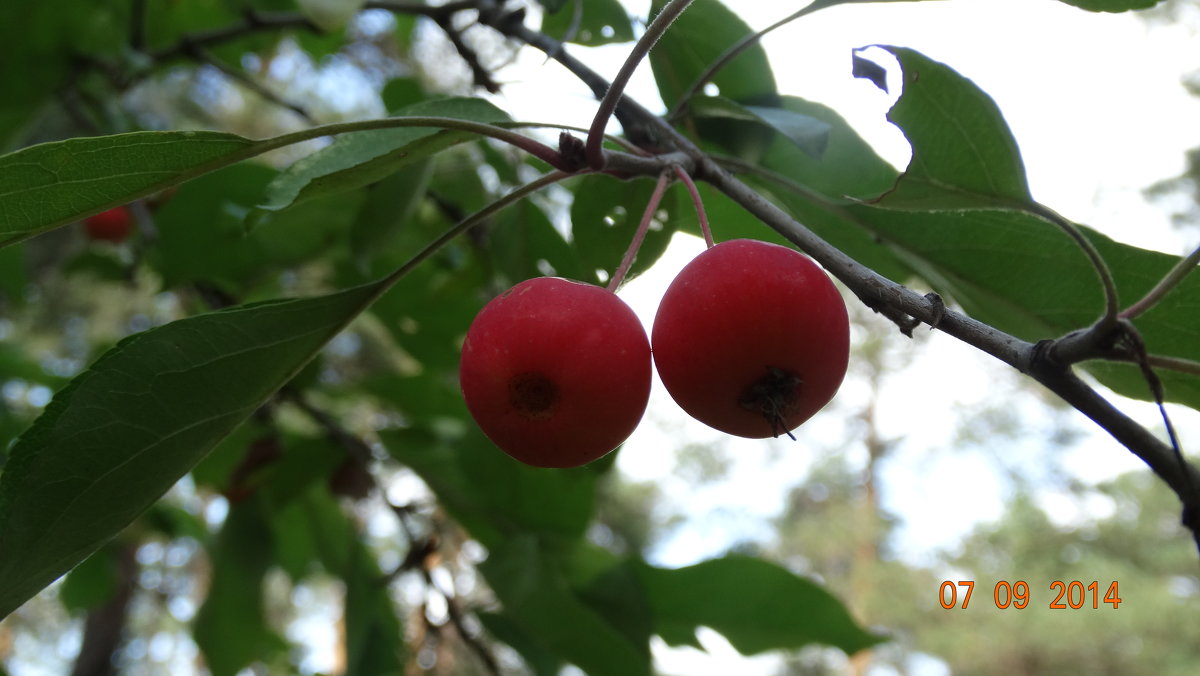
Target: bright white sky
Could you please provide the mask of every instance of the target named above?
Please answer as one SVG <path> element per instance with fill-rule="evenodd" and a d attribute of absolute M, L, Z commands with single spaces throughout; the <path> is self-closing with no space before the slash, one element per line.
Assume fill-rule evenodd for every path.
<path fill-rule="evenodd" d="M 886 158 L 903 168 L 910 152 L 901 134 L 884 119 L 892 98 L 849 74 L 853 48 L 885 43 L 914 48 L 970 77 L 997 101 L 1021 146 L 1034 197 L 1072 219 L 1089 224 L 1119 240 L 1178 254 L 1198 244 L 1171 230 L 1166 213 L 1143 198 L 1143 188 L 1184 171 L 1184 150 L 1200 145 L 1200 100 L 1190 97 L 1181 84 L 1182 75 L 1200 68 L 1196 28 L 1150 25 L 1129 14 L 1092 14 L 1053 0 L 948 0 L 940 2 L 854 4 L 828 9 L 778 30 L 765 40 L 781 91 L 835 107 Z M 771 537 L 766 520 L 780 513 L 787 489 L 803 478 L 816 448 L 835 447 L 844 431 L 835 414 L 807 422 L 800 442 L 735 440 L 684 417 L 656 381 L 646 419 L 621 452 L 619 467 L 634 479 L 653 481 L 694 516 L 654 554 L 661 564 L 682 566 L 718 553 L 736 539 Z M 935 331 L 922 338 L 933 345 L 879 396 L 883 433 L 909 439 L 881 476 L 885 508 L 902 517 L 901 550 L 907 559 L 924 562 L 936 549 L 950 547 L 977 522 L 1000 516 L 1004 497 L 989 456 L 981 452 L 954 452 L 949 430 L 911 422 L 928 419 L 928 411 L 968 410 L 1006 392 L 1012 370 Z M 531 53 L 507 83 L 502 103 L 518 119 L 566 121 L 588 127 L 596 103 L 577 81 Z M 715 632 L 702 636 L 709 652 L 655 649 L 662 669 L 679 674 L 771 673 L 776 662 L 742 658 Z M 676 272 L 703 247 L 698 241 L 682 236 L 659 265 L 621 291 L 649 328 L 659 297 Z M 1068 453 L 1065 464 L 1087 481 L 1098 481 L 1142 465 L 1098 430 Z M 736 461 L 727 482 L 701 487 L 677 475 L 673 451 L 687 443 L 726 444 Z M 755 28 L 764 27 L 802 7 L 804 2 L 743 2 L 729 3 Z M 617 71 L 626 48 L 572 49 L 573 53 L 610 78 Z M 1084 514 L 1066 497 L 1046 492 L 1042 501 L 1063 520 L 1104 515 L 1105 504 L 1088 505 Z M 660 109 L 649 66 L 642 65 L 628 91 L 650 107 Z M 1200 414 L 1178 409 L 1172 411 L 1187 448 L 1200 444 Z M 1042 405 L 1019 393 L 1013 402 L 1030 428 L 1051 427 Z M 1145 424 L 1158 426 L 1158 411 L 1144 404 L 1121 405 Z M 1033 442 L 999 452 L 1036 459 L 1045 448 Z M 547 87 L 562 110 L 547 111 Z M 855 397 L 854 385 L 847 384 L 838 399 Z M 1080 417 L 1080 428 L 1093 432 L 1095 426 Z M 645 12 L 644 1 L 632 11 Z"/>

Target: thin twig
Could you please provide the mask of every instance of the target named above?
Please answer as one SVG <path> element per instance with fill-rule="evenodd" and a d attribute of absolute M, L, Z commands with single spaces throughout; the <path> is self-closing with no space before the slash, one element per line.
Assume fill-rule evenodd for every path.
<path fill-rule="evenodd" d="M 625 278 L 632 265 L 648 231 L 663 196 L 669 183 L 669 176 L 665 171 L 659 176 L 654 190 L 643 213 L 642 218 L 629 246 L 624 255 L 620 264 L 607 285 L 607 290 L 615 293 Z"/>
<path fill-rule="evenodd" d="M 194 49 L 211 47 L 262 32 L 272 32 L 289 28 L 296 28 L 319 34 L 324 31 L 302 14 L 286 12 L 274 13 L 263 13 L 255 11 L 247 11 L 241 23 L 202 32 L 187 34 L 183 36 L 173 45 L 149 52 L 148 56 L 156 62 L 161 62 L 189 55 Z"/>
<path fill-rule="evenodd" d="M 706 247 L 710 248 L 714 246 L 714 241 L 707 215 L 701 197 L 695 184 L 692 180 L 689 174 L 680 167 L 677 166 L 673 168 L 676 175 L 685 186 L 692 200 L 698 217 L 700 230 L 706 243 Z"/>
<path fill-rule="evenodd" d="M 440 14 L 433 17 L 434 22 L 442 29 L 456 50 L 471 70 L 475 86 L 481 87 L 490 93 L 495 94 L 500 92 L 500 86 L 494 79 L 490 71 L 482 64 L 476 51 L 464 41 L 462 32 L 453 26 L 453 14 Z"/>
<path fill-rule="evenodd" d="M 586 146 L 586 154 L 590 168 L 598 170 L 604 167 L 604 157 L 602 151 L 602 141 L 608 120 L 613 114 L 622 98 L 625 87 L 639 64 L 670 26 L 694 0 L 670 0 L 649 25 L 646 31 L 630 52 L 618 73 L 601 100 L 589 131 Z"/>
<path fill-rule="evenodd" d="M 259 82 L 250 77 L 245 73 L 226 64 L 205 50 L 194 46 L 190 51 L 197 60 L 214 68 L 274 105 L 284 108 L 294 113 L 311 125 L 320 124 L 306 109 L 298 104 L 287 101 Z"/>

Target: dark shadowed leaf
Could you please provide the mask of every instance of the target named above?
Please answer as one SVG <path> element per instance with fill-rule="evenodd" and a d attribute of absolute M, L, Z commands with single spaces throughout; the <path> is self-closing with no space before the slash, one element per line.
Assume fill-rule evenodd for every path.
<path fill-rule="evenodd" d="M 133 336 L 119 343 L 57 394 L 34 425 L 17 441 L 0 481 L 0 579 L 11 581 L 0 587 L 0 618 L 89 555 L 158 499 L 217 443 L 294 375 L 329 340 L 376 298 L 383 286 L 372 284 L 320 297 L 260 303 L 187 318 Z"/>
<path fill-rule="evenodd" d="M 828 146 L 832 126 L 823 120 L 787 109 L 748 105 L 744 106 L 724 97 L 698 97 L 689 105 L 692 114 L 700 118 L 721 118 L 751 122 L 776 131 L 806 153 L 814 157 L 820 157 Z"/>
<path fill-rule="evenodd" d="M 684 93 L 711 63 L 715 62 L 726 48 L 752 32 L 745 22 L 719 0 L 696 0 L 670 28 L 650 53 L 649 58 L 661 96 L 668 108 L 674 107 Z M 711 81 L 718 88 L 721 95 L 744 104 L 774 105 L 777 99 L 776 84 L 765 52 L 760 45 L 754 45 L 741 54 L 713 77 Z M 665 4 L 665 0 L 653 0 L 651 14 L 657 14 Z"/>
<path fill-rule="evenodd" d="M 588 46 L 596 46 L 613 43 L 628 42 L 634 39 L 632 24 L 624 7 L 618 0 L 573 0 L 552 13 L 548 13 L 543 20 L 541 31 L 557 39 Z"/>
<path fill-rule="evenodd" d="M 741 556 L 727 556 L 680 569 L 665 569 L 646 565 L 637 570 L 652 608 L 656 632 L 672 645 L 695 645 L 695 629 L 706 626 L 720 632 L 743 654 L 754 654 L 770 650 L 799 648 L 814 643 L 834 646 L 850 654 L 877 644 L 885 639 L 868 633 L 859 626 L 840 602 L 817 584 L 764 560 Z"/>
<path fill-rule="evenodd" d="M 620 263 L 636 230 L 655 187 L 652 180 L 614 181 L 604 176 L 585 176 L 575 185 L 575 195 L 571 210 L 572 237 L 574 246 L 585 267 L 585 274 L 601 272 L 610 277 Z M 648 268 L 661 256 L 677 226 L 672 213 L 679 203 L 667 192 L 627 278 L 630 279 Z M 677 186 L 670 191 L 682 190 Z"/>

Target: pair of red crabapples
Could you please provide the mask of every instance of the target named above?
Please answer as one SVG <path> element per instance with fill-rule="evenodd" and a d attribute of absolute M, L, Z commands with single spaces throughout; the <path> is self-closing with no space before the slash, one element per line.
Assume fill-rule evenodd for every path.
<path fill-rule="evenodd" d="M 634 431 L 646 408 L 651 385 L 652 362 L 669 394 L 688 415 L 716 429 L 739 437 L 760 438 L 789 434 L 832 399 L 847 372 L 850 331 L 845 304 L 831 280 L 810 258 L 790 248 L 744 238 L 717 244 L 694 258 L 670 284 L 657 310 L 650 339 L 633 311 L 611 291 L 589 284 L 551 277 L 527 279 L 492 300 L 479 312 L 468 331 L 461 355 L 460 382 L 467 407 L 482 431 L 503 451 L 522 462 L 539 467 L 567 468 L 587 464 L 615 449 Z"/>

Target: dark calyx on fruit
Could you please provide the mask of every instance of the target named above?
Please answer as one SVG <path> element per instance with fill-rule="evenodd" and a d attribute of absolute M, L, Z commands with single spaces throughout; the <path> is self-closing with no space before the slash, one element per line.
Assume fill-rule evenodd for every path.
<path fill-rule="evenodd" d="M 559 398 L 558 389 L 554 382 L 539 373 L 528 373 L 514 377 L 510 383 L 510 402 L 515 410 L 531 419 L 545 419 L 551 415 L 555 404 Z"/>
<path fill-rule="evenodd" d="M 799 401 L 798 390 L 803 381 L 799 376 L 774 366 L 767 366 L 765 374 L 749 386 L 738 398 L 738 402 L 744 409 L 760 412 L 771 428 L 773 437 L 778 437 L 781 432 L 785 432 L 792 441 L 796 439 L 786 425 L 787 416 Z"/>

